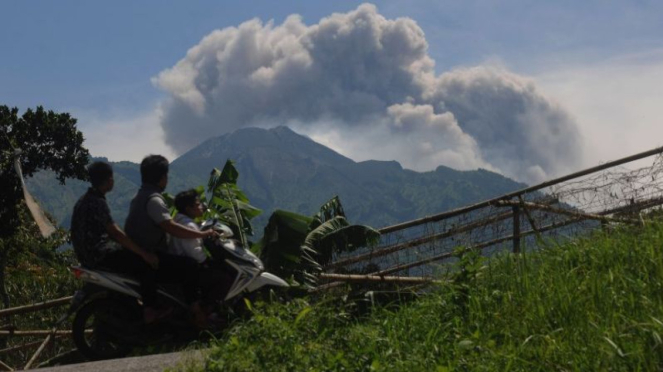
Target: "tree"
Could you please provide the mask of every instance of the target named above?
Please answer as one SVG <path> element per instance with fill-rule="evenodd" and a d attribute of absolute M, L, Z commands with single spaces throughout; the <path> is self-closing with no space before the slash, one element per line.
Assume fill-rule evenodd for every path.
<path fill-rule="evenodd" d="M 67 178 L 87 179 L 86 167 L 89 157 L 89 151 L 82 146 L 84 138 L 76 126 L 76 120 L 67 113 L 56 113 L 39 106 L 34 110 L 28 109 L 20 118 L 18 109 L 0 105 L 0 240 L 4 243 L 0 245 L 0 293 L 5 307 L 9 307 L 9 300 L 5 288 L 5 268 L 10 250 L 9 241 L 15 236 L 21 223 L 28 222 L 20 219 L 19 207 L 23 197 L 21 182 L 14 169 L 15 150 L 20 148 L 21 152 L 19 160 L 24 176 L 29 177 L 39 170 L 53 170 L 62 185 Z"/>

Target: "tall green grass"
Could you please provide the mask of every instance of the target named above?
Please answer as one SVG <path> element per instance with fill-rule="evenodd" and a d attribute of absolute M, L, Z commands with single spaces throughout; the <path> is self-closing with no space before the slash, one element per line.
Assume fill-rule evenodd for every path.
<path fill-rule="evenodd" d="M 358 314 L 353 306 L 335 299 L 314 303 L 299 299 L 286 305 L 254 305 L 252 318 L 234 327 L 222 338 L 217 341 L 205 367 L 211 371 L 588 371 L 654 371 L 663 368 L 663 224 L 656 221 L 643 227 L 596 233 L 590 237 L 561 246 L 519 255 L 503 255 L 482 263 L 476 256 L 468 255 L 461 261 L 463 266 L 450 281 L 440 285 L 417 301 L 401 306 L 377 307 L 365 314 Z"/>

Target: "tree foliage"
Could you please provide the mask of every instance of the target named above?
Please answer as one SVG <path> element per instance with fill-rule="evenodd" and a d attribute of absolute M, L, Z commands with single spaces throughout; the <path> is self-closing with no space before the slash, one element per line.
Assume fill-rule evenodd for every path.
<path fill-rule="evenodd" d="M 14 154 L 14 149 L 21 149 L 20 161 L 22 170 L 25 177 L 29 177 L 42 168 L 54 171 L 58 180 L 63 184 L 67 178 L 85 179 L 89 153 L 83 146 L 83 136 L 76 126 L 76 120 L 67 113 L 56 113 L 39 106 L 34 110 L 28 109 L 23 115 L 19 117 L 17 108 L 10 108 L 3 105 L 0 109 L 0 141 L 2 145 L 0 153 L 0 191 L 0 238 L 12 236 L 19 222 L 16 208 L 18 201 L 22 199 L 22 193 L 20 187 L 20 181 L 13 170 Z"/>
<path fill-rule="evenodd" d="M 20 212 L 20 204 L 23 198 L 21 182 L 14 169 L 14 159 L 18 155 L 24 176 L 29 177 L 41 169 L 53 171 L 60 183 L 64 184 L 67 178 L 85 179 L 89 153 L 83 146 L 83 136 L 76 126 L 76 120 L 67 113 L 56 113 L 39 106 L 34 110 L 29 109 L 20 117 L 18 109 L 0 105 L 0 242 L 0 294 L 6 307 L 9 303 L 4 284 L 5 266 L 10 258 L 9 253 L 14 257 L 22 246 L 16 243 L 16 236 L 21 226 L 32 222 L 26 220 L 26 215 Z"/>

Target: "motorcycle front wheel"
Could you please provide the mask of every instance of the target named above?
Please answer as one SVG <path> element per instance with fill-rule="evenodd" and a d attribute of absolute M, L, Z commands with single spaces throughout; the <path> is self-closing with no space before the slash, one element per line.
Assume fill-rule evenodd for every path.
<path fill-rule="evenodd" d="M 123 357 L 130 353 L 133 348 L 132 337 L 131 333 L 136 331 L 136 325 L 142 323 L 142 314 L 139 306 L 128 301 L 118 301 L 105 298 L 91 300 L 78 310 L 73 321 L 72 334 L 75 345 L 82 355 L 91 360 L 103 360 Z"/>

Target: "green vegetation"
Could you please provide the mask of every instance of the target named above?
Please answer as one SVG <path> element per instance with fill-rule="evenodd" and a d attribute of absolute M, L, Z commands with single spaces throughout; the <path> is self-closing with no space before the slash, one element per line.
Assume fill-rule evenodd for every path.
<path fill-rule="evenodd" d="M 253 317 L 236 325 L 215 344 L 206 366 L 209 371 L 454 371 L 593 371 L 597 370 L 634 371 L 661 370 L 663 361 L 663 222 L 653 222 L 644 227 L 599 232 L 588 238 L 542 251 L 518 255 L 502 255 L 485 262 L 477 255 L 467 251 L 462 255 L 459 268 L 449 279 L 415 301 L 401 306 L 377 306 L 366 312 L 359 312 L 356 303 L 340 301 L 337 297 L 317 301 L 300 299 L 284 305 L 253 304 Z"/>
<path fill-rule="evenodd" d="M 79 284 L 68 270 L 68 266 L 74 263 L 75 259 L 71 250 L 60 252 L 56 250 L 67 238 L 66 232 L 60 229 L 47 239 L 42 238 L 36 225 L 31 219 L 25 205 L 21 203 L 18 209 L 18 216 L 21 221 L 28 221 L 18 227 L 17 232 L 10 238 L 0 240 L 0 249 L 9 253 L 6 264 L 6 290 L 15 307 L 70 296 L 78 289 Z M 67 305 L 40 311 L 16 315 L 9 318 L 0 318 L 0 325 L 10 324 L 20 330 L 49 330 L 61 316 L 66 313 Z M 35 351 L 36 347 L 29 349 L 16 351 L 6 354 L 0 355 L 0 360 L 15 368 L 23 366 Z M 58 338 L 55 343 L 45 350 L 40 360 L 45 360 L 72 349 L 73 345 L 68 338 Z M 42 342 L 45 336 L 17 337 L 0 337 L 0 349 L 21 345 L 30 342 Z M 67 322 L 60 329 L 67 329 Z"/>

